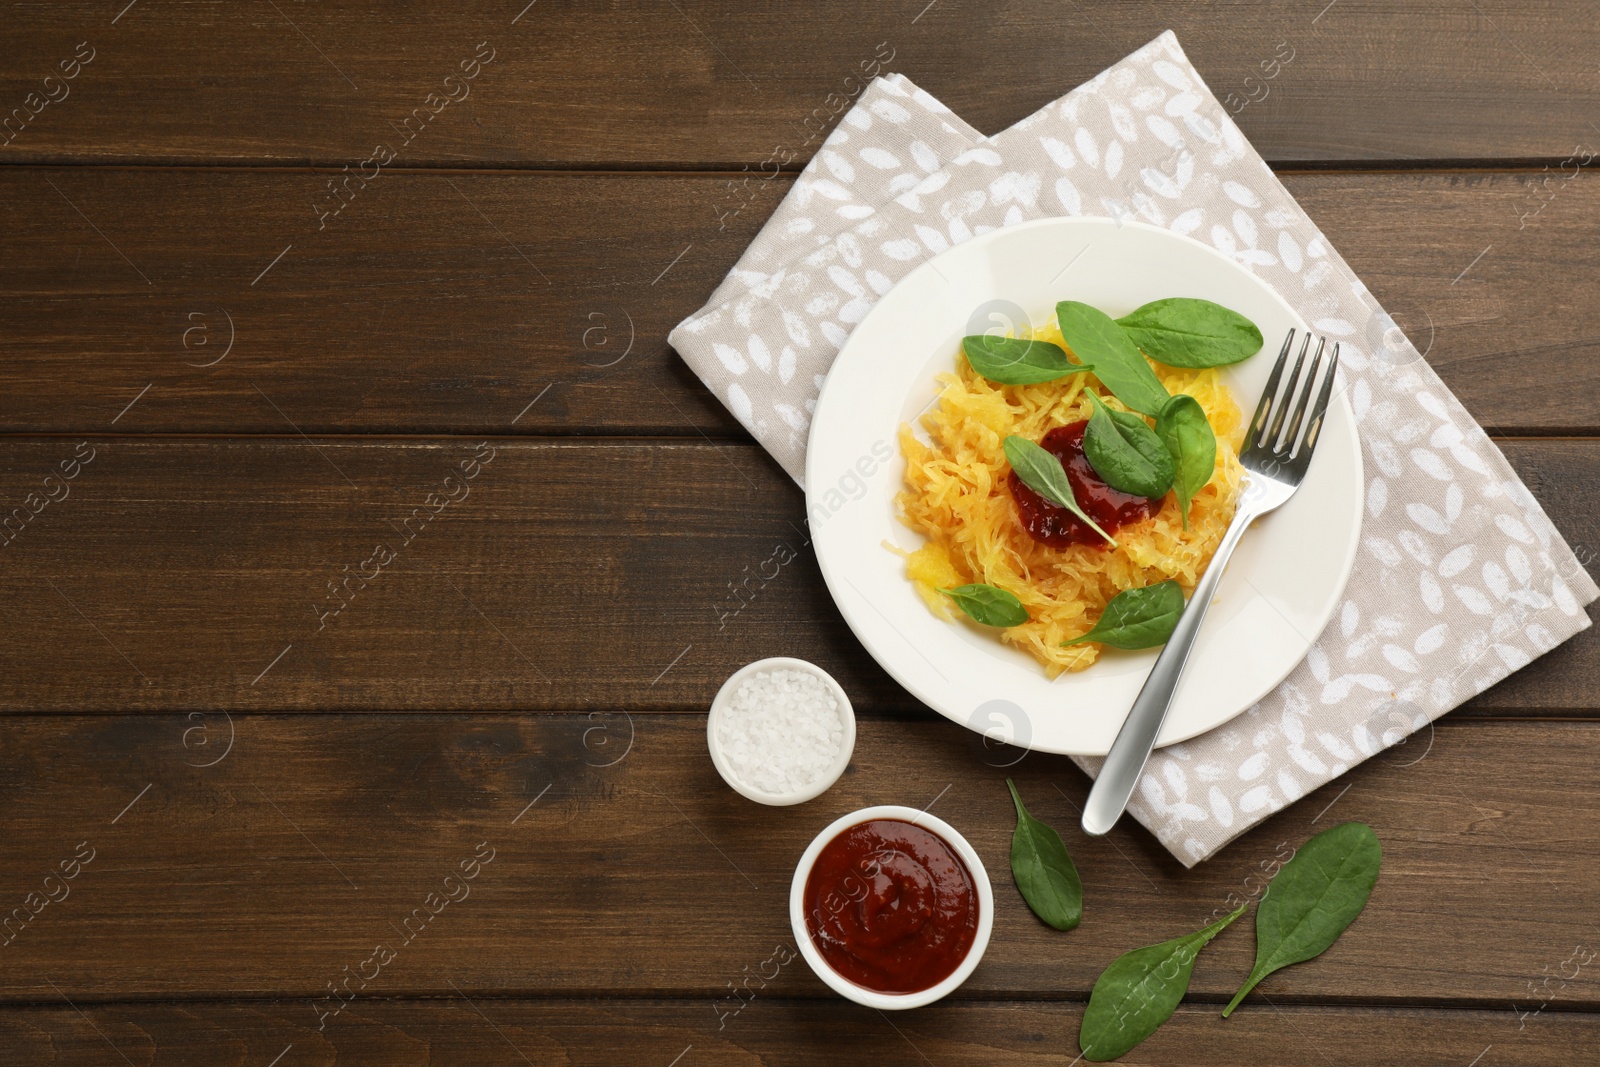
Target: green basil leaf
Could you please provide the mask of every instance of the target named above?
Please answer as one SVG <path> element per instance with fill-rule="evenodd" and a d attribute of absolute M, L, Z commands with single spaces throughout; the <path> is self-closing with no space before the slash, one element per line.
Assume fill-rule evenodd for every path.
<path fill-rule="evenodd" d="M 1244 912 L 1248 904 L 1243 904 L 1235 911 L 1201 930 L 1159 944 L 1125 953 L 1105 969 L 1095 983 L 1080 1027 L 1079 1044 L 1085 1059 L 1098 1062 L 1119 1058 L 1154 1033 L 1174 1012 L 1188 988 L 1195 959 L 1201 949 Z"/>
<path fill-rule="evenodd" d="M 1064 350 L 1059 346 L 1049 342 L 984 335 L 972 335 L 963 338 L 963 351 L 976 373 L 993 382 L 1006 385 L 1022 385 L 1043 383 L 1069 375 L 1093 370 L 1092 366 L 1070 363 Z"/>
<path fill-rule="evenodd" d="M 1173 485 L 1181 511 L 1183 528 L 1188 529 L 1188 512 L 1193 498 L 1210 480 L 1214 471 L 1216 454 L 1216 437 L 1200 404 L 1194 397 L 1179 393 L 1170 399 L 1157 417 L 1154 431 L 1174 461 L 1175 471 Z"/>
<path fill-rule="evenodd" d="M 994 586 L 978 583 L 939 591 L 950 597 L 970 618 L 984 625 L 1002 627 L 1019 625 L 1029 620 L 1028 612 L 1017 597 L 1010 593 Z"/>
<path fill-rule="evenodd" d="M 1093 411 L 1083 438 L 1084 453 L 1094 471 L 1113 489 L 1149 498 L 1160 498 L 1173 486 L 1175 472 L 1174 458 L 1163 441 L 1138 414 L 1110 410 L 1094 394 L 1090 393 Z"/>
<path fill-rule="evenodd" d="M 1168 398 L 1169 394 L 1127 333 L 1105 313 L 1086 304 L 1074 301 L 1062 301 L 1057 304 L 1057 319 L 1064 340 L 1073 353 L 1086 364 L 1092 365 L 1099 380 L 1128 408 L 1152 416 L 1157 414 Z"/>
<path fill-rule="evenodd" d="M 1362 911 L 1377 880 L 1381 861 L 1381 844 L 1369 825 L 1350 821 L 1321 832 L 1300 848 L 1271 881 L 1257 908 L 1257 950 L 1255 964 L 1250 976 L 1223 1012 L 1224 1019 L 1263 978 L 1283 967 L 1311 959 L 1328 949 Z"/>
<path fill-rule="evenodd" d="M 1070 511 L 1114 546 L 1116 541 L 1101 529 L 1078 505 L 1062 464 L 1057 457 L 1033 441 L 1018 435 L 1008 435 L 1003 444 L 1008 460 L 1022 482 L 1049 501 Z"/>
<path fill-rule="evenodd" d="M 1151 358 L 1173 367 L 1202 368 L 1236 363 L 1256 354 L 1262 347 L 1263 337 L 1257 326 L 1243 315 L 1207 300 L 1188 298 L 1169 298 L 1148 303 L 1116 321 L 1135 345 Z"/>
<path fill-rule="evenodd" d="M 1171 579 L 1145 587 L 1128 589 L 1116 595 L 1107 605 L 1100 618 L 1088 633 L 1061 643 L 1062 647 L 1093 641 L 1125 650 L 1137 650 L 1159 646 L 1169 638 L 1185 606 L 1184 595 L 1178 583 Z"/>
<path fill-rule="evenodd" d="M 1013 782 L 1007 779 L 1017 814 L 1010 859 L 1013 876 L 1019 891 L 1034 914 L 1049 926 L 1064 931 L 1078 927 L 1082 914 L 1082 883 L 1060 835 L 1049 826 L 1033 818 L 1026 810 Z"/>

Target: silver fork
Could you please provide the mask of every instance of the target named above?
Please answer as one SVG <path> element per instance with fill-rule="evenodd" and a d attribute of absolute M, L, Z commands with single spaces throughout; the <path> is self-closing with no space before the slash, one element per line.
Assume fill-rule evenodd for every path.
<path fill-rule="evenodd" d="M 1300 376 L 1312 336 L 1306 334 L 1280 399 L 1280 385 L 1296 330 L 1290 329 L 1251 422 L 1240 461 L 1247 474 L 1234 518 L 1124 722 L 1085 803 L 1081 825 L 1089 835 L 1103 835 L 1113 827 L 1127 805 L 1164 722 L 1193 645 L 1232 552 L 1252 521 L 1284 504 L 1301 484 L 1316 446 L 1337 370 L 1339 343 L 1335 343 L 1308 421 L 1306 417 L 1321 366 L 1326 337 L 1320 338 L 1310 368 Z"/>

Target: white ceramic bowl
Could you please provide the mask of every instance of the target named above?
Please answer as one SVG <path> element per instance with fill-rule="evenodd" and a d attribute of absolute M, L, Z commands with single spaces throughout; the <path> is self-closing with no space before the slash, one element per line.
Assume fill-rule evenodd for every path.
<path fill-rule="evenodd" d="M 978 854 L 961 834 L 942 820 L 917 809 L 896 805 L 882 805 L 864 808 L 840 817 L 818 834 L 801 857 L 792 880 L 790 898 L 791 927 L 797 946 L 812 969 L 832 990 L 857 1003 L 882 1010 L 901 1010 L 925 1006 L 944 997 L 963 984 L 980 962 L 991 935 L 995 904 L 988 874 Z M 940 983 L 919 992 L 903 994 L 885 993 L 864 988 L 836 973 L 823 957 L 812 940 L 805 921 L 804 906 L 805 885 L 816 860 L 825 845 L 849 827 L 879 818 L 910 822 L 939 836 L 961 857 L 972 877 L 978 902 L 978 926 L 970 950 L 954 971 Z"/>
<path fill-rule="evenodd" d="M 843 773 L 852 755 L 856 734 L 856 726 L 852 706 L 842 687 L 824 670 L 804 660 L 787 657 L 773 657 L 752 662 L 730 676 L 713 699 L 707 721 L 708 748 L 714 765 L 727 784 L 742 795 L 759 803 L 775 806 L 793 805 L 813 799 L 832 786 Z M 812 785 L 797 793 L 777 794 L 765 792 L 742 781 L 735 773 L 718 740 L 718 723 L 742 681 L 752 674 L 783 669 L 808 673 L 820 679 L 836 699 L 843 729 L 841 750 L 833 765 Z"/>

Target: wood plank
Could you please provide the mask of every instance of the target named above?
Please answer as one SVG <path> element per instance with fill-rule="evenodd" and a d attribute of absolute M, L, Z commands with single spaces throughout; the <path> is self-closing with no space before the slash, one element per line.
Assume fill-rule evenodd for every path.
<path fill-rule="evenodd" d="M 27 924 L 13 917 L 0 1001 L 59 1005 L 52 983 L 72 1001 L 242 997 L 295 998 L 301 1026 L 338 1007 L 327 986 L 364 970 L 339 997 L 451 996 L 454 985 L 473 998 L 684 996 L 695 1000 L 694 1025 L 715 1024 L 713 1004 L 792 940 L 786 903 L 793 864 L 812 836 L 838 815 L 878 802 L 928 806 L 970 839 L 994 881 L 997 911 L 991 947 L 960 997 L 1083 1000 L 1100 970 L 1121 952 L 1195 928 L 1230 900 L 1259 893 L 1272 861 L 1334 821 L 1366 820 L 1384 842 L 1384 872 L 1364 916 L 1324 957 L 1275 975 L 1261 988 L 1274 1004 L 1320 1001 L 1534 1010 L 1528 983 L 1552 1000 L 1547 1012 L 1600 1008 L 1600 985 L 1569 967 L 1545 986 L 1578 944 L 1595 946 L 1600 884 L 1600 780 L 1591 755 L 1600 724 L 1442 724 L 1423 757 L 1378 758 L 1263 823 L 1209 862 L 1189 872 L 1131 821 L 1103 839 L 1087 839 L 1074 825 L 1088 782 L 1065 758 L 1030 755 L 1009 769 L 992 767 L 963 731 L 945 722 L 863 720 L 849 774 L 819 800 L 792 808 L 762 809 L 727 789 L 710 766 L 700 719 L 674 716 L 234 716 L 215 716 L 25 717 L 8 721 L 0 768 L 8 792 L 0 895 L 8 916 L 75 854 L 91 858 Z M 1035 815 L 1062 830 L 1085 882 L 1085 922 L 1064 935 L 1034 920 L 1011 885 L 1006 860 L 1015 817 L 1002 779 L 1013 776 Z M 1214 1003 L 1231 995 L 1249 969 L 1254 935 L 1248 924 L 1219 937 L 1194 973 L 1193 994 Z M 832 996 L 796 955 L 762 994 L 810 999 Z M 393 957 L 376 972 L 368 961 L 381 943 Z M 477 855 L 476 877 L 445 884 Z M 1265 1017 L 1271 1006 L 1255 999 L 1247 1014 Z"/>
<path fill-rule="evenodd" d="M 1574 180 L 1566 173 L 1459 173 L 1370 175 L 1349 179 L 1328 175 L 1285 175 L 1289 190 L 1479 422 L 1495 434 L 1591 434 L 1600 423 L 1600 374 L 1595 367 L 1600 348 L 1600 310 L 1563 276 L 1568 270 L 1588 274 L 1600 265 L 1589 225 L 1600 211 L 1600 185 L 1584 173 Z"/>
<path fill-rule="evenodd" d="M 441 13 L 340 0 L 308 10 L 269 5 L 144 4 L 125 12 L 94 3 L 25 5 L 10 14 L 0 98 L 8 112 L 41 91 L 70 94 L 41 110 L 0 152 L 23 160 L 357 162 L 378 142 L 402 143 L 394 129 L 433 93 L 458 97 L 400 150 L 407 164 L 649 165 L 759 162 L 781 144 L 805 157 L 878 55 L 988 134 L 1017 121 L 1171 27 L 1218 96 L 1236 95 L 1240 125 L 1270 160 L 1560 159 L 1593 134 L 1589 123 L 1600 94 L 1592 64 L 1600 36 L 1583 0 L 1472 4 L 1442 10 L 1427 2 L 1257 3 L 1229 5 L 1226 15 L 1175 0 L 1089 0 L 1066 8 L 1041 0 L 1009 4 L 1002 19 L 983 6 L 913 2 L 863 7 L 846 3 L 762 5 L 716 0 L 611 4 L 603 13 L 581 4 L 472 3 Z M 43 84 L 86 41 L 95 56 L 70 82 Z M 485 40 L 492 59 L 469 83 L 445 83 Z"/>
<path fill-rule="evenodd" d="M 668 330 L 702 303 L 760 226 L 757 215 L 744 213 L 719 234 L 712 210 L 723 183 L 708 179 L 594 176 L 385 175 L 322 231 L 311 204 L 328 179 L 325 174 L 128 170 L 61 171 L 0 169 L 0 288 L 0 354 L 9 368 L 4 410 L 7 430 L 146 432 L 632 432 L 698 436 L 697 426 L 725 436 L 738 426 L 664 343 Z"/>
<path fill-rule="evenodd" d="M 10 439 L 0 444 L 1 515 L 10 518 L 0 593 L 29 612 L 0 645 L 0 710 L 627 710 L 699 711 L 731 671 L 760 656 L 793 653 L 834 672 L 861 709 L 907 709 L 910 699 L 869 659 L 842 623 L 807 547 L 799 489 L 754 445 L 648 441 L 558 442 L 496 439 L 482 452 L 473 439 L 382 442 L 294 437 L 265 439 Z M 1594 478 L 1600 441 L 1537 441 L 1511 445 L 1508 452 L 1558 525 L 1591 562 L 1600 537 Z M 1600 642 L 1588 634 L 1474 702 L 1485 713 L 1590 716 L 1600 705 Z M 93 450 L 62 498 L 22 524 L 50 472 Z M 465 485 L 444 479 L 480 454 L 491 460 Z"/>
<path fill-rule="evenodd" d="M 743 432 L 664 342 L 670 327 L 699 307 L 739 256 L 788 185 L 787 177 L 762 184 L 760 200 L 718 230 L 721 177 L 395 173 L 377 181 L 321 232 L 311 206 L 328 175 L 294 172 L 0 169 L 0 357 L 9 369 L 0 411 L 7 432 L 234 433 L 624 433 L 738 437 Z M 1600 212 L 1600 186 L 1586 173 L 1538 193 L 1538 173 L 1301 174 L 1285 175 L 1289 187 L 1474 414 L 1495 433 L 1595 432 L 1600 426 L 1600 312 L 1585 286 L 1600 258 L 1581 221 Z"/>
<path fill-rule="evenodd" d="M 326 1065 L 345 1062 L 420 1065 L 467 1063 L 489 1067 L 552 1063 L 581 1067 L 623 1064 L 699 1065 L 769 1063 L 833 1067 L 840 1063 L 1064 1066 L 1076 1052 L 1080 1010 L 1027 1002 L 945 1003 L 888 1019 L 854 1005 L 773 999 L 752 1002 L 747 1015 L 718 1032 L 702 1001 L 488 1001 L 457 998 L 446 1002 L 375 1002 L 350 1010 L 348 1025 L 318 1032 L 300 1003 L 219 1003 L 86 1006 L 83 1014 L 64 1008 L 8 1009 L 0 1013 L 0 1052 L 13 1062 L 47 1065 L 121 1062 L 205 1067 L 260 1067 L 286 1051 L 284 1063 Z M 1385 1063 L 1403 1046 L 1413 1067 L 1462 1067 L 1492 1048 L 1494 1065 L 1541 1067 L 1552 1062 L 1592 1062 L 1600 1053 L 1595 1016 L 1563 1013 L 1543 1016 L 1519 1030 L 1510 1012 L 1300 1007 L 1237 1014 L 1224 1023 L 1213 1008 L 1186 1004 L 1165 1027 L 1120 1063 L 1222 1065 L 1269 1063 L 1283 1067 L 1324 1067 L 1328 1063 Z"/>

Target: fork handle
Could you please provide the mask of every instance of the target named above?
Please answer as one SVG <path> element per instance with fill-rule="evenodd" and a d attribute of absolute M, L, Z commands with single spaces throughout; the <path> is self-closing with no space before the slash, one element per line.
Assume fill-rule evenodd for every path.
<path fill-rule="evenodd" d="M 1109 752 L 1086 801 L 1081 821 L 1085 832 L 1098 837 L 1110 831 L 1125 810 L 1165 720 L 1195 640 L 1232 553 L 1248 526 L 1264 512 L 1249 499 L 1248 492 L 1228 529 L 1134 703 Z"/>

